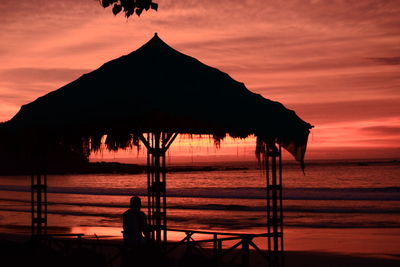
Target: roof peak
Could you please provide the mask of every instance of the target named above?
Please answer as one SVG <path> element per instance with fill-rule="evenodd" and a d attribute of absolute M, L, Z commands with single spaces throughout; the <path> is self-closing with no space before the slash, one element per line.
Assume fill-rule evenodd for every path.
<path fill-rule="evenodd" d="M 148 43 L 155 42 L 160 43 L 158 42 L 165 43 L 159 36 L 157 32 L 155 32 L 153 37 L 148 41 Z"/>
<path fill-rule="evenodd" d="M 166 49 L 170 49 L 175 50 L 171 47 L 160 38 L 157 32 L 155 32 L 153 37 L 146 43 L 140 48 L 138 49 L 144 48 L 148 48 L 152 47 L 152 49 L 156 48 L 157 49 L 161 49 L 159 48 Z"/>

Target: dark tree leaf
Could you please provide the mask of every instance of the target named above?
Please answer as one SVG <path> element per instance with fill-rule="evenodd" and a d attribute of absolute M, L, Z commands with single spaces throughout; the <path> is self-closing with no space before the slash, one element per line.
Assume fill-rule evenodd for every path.
<path fill-rule="evenodd" d="M 118 4 L 114 4 L 112 11 L 114 15 L 116 15 L 121 12 L 122 8 L 122 6 Z"/>
<path fill-rule="evenodd" d="M 136 8 L 136 11 L 135 11 L 138 16 L 140 16 L 143 11 L 143 8 Z"/>
<path fill-rule="evenodd" d="M 117 2 L 119 0 L 101 0 L 101 3 L 104 8 L 105 8 L 111 5 L 112 4 Z"/>
<path fill-rule="evenodd" d="M 134 8 L 133 8 L 131 9 L 130 9 L 125 12 L 125 15 L 128 19 L 134 12 Z"/>
<path fill-rule="evenodd" d="M 151 9 L 156 10 L 157 12 L 158 8 L 158 4 L 157 3 L 153 3 L 152 1 L 151 5 Z"/>
<path fill-rule="evenodd" d="M 129 0 L 120 0 L 120 2 L 122 6 L 123 7 L 125 12 L 128 10 L 134 9 L 136 4 L 135 1 Z"/>
<path fill-rule="evenodd" d="M 123 12 L 127 18 L 136 13 L 137 16 L 140 16 L 144 10 L 148 12 L 149 9 L 158 10 L 158 4 L 153 2 L 152 0 L 98 0 L 102 6 L 103 7 L 105 8 L 110 6 L 113 5 L 112 11 L 114 15 L 118 15 L 122 10 Z"/>
<path fill-rule="evenodd" d="M 139 8 L 143 8 L 146 4 L 147 1 L 148 3 L 148 0 L 136 0 L 137 7 Z"/>
<path fill-rule="evenodd" d="M 143 0 L 142 3 L 141 8 L 146 10 L 147 11 L 149 10 L 152 2 L 152 0 Z"/>

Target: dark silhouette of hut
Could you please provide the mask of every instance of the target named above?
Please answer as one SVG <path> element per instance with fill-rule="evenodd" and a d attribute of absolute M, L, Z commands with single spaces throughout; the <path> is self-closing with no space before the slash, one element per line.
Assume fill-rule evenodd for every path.
<path fill-rule="evenodd" d="M 9 121 L 2 125 L 2 134 L 18 140 L 23 143 L 23 150 L 30 153 L 34 159 L 32 185 L 45 183 L 40 177 L 46 174 L 39 159 L 45 159 L 45 148 L 55 143 L 61 143 L 72 150 L 95 151 L 99 149 L 102 137 L 106 134 L 105 145 L 110 151 L 142 143 L 146 146 L 148 153 L 148 202 L 150 223 L 155 227 L 152 236 L 157 242 L 166 241 L 165 153 L 178 134 L 193 134 L 212 135 L 217 143 L 227 135 L 237 138 L 244 138 L 250 135 L 257 136 L 256 152 L 267 165 L 268 193 L 268 201 L 271 226 L 267 228 L 271 234 L 271 247 L 277 251 L 282 244 L 279 224 L 281 208 L 281 147 L 290 152 L 299 162 L 303 162 L 309 131 L 312 126 L 298 117 L 295 112 L 287 109 L 282 104 L 267 99 L 248 90 L 243 83 L 237 82 L 227 74 L 204 64 L 194 58 L 178 52 L 165 43 L 156 34 L 151 40 L 134 52 L 106 63 L 101 67 L 54 91 L 49 93 L 26 105 Z M 41 234 L 45 227 L 44 220 L 32 220 L 34 233 Z M 36 185 L 35 194 L 43 194 L 43 189 Z M 44 216 L 42 212 L 38 216 Z"/>

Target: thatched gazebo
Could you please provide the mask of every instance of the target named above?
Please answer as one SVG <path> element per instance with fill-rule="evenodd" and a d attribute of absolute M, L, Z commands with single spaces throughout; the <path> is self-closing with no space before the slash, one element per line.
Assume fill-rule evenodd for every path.
<path fill-rule="evenodd" d="M 37 168 L 32 168 L 32 202 L 33 215 L 32 220 L 33 234 L 43 234 L 46 228 L 46 193 L 45 170 L 37 159 L 45 158 L 46 146 L 58 143 L 88 152 L 99 150 L 103 136 L 107 149 L 115 150 L 143 143 L 147 149 L 148 197 L 148 214 L 150 222 L 153 226 L 152 238 L 159 242 L 166 241 L 166 184 L 165 153 L 178 134 L 191 134 L 212 135 L 217 143 L 227 135 L 236 138 L 245 138 L 251 134 L 257 137 L 256 153 L 266 165 L 268 214 L 268 231 L 272 234 L 269 242 L 272 249 L 277 250 L 283 245 L 282 240 L 281 147 L 288 150 L 302 165 L 306 148 L 309 131 L 312 126 L 302 120 L 292 111 L 285 108 L 282 104 L 267 99 L 248 90 L 243 83 L 237 82 L 227 74 L 204 64 L 193 58 L 176 51 L 165 43 L 156 34 L 153 38 L 136 51 L 106 63 L 101 67 L 54 91 L 49 93 L 26 105 L 9 121 L 2 125 L 2 132 L 25 143 L 22 148 L 31 154 Z"/>

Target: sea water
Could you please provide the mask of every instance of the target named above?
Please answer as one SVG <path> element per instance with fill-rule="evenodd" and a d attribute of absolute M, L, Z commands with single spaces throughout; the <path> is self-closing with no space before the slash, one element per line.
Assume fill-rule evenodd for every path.
<path fill-rule="evenodd" d="M 396 161 L 376 161 L 372 162 L 319 162 L 309 163 L 304 175 L 298 165 L 293 164 L 285 165 L 283 173 L 285 246 L 290 249 L 327 250 L 339 251 L 345 247 L 353 252 L 386 253 L 400 253 L 400 196 L 400 163 Z M 265 233 L 267 225 L 265 191 L 265 173 L 254 163 L 220 163 L 214 171 L 170 172 L 167 177 L 167 204 L 168 228 L 199 230 L 208 230 L 238 233 Z M 121 237 L 121 215 L 127 208 L 130 196 L 137 195 L 142 197 L 143 208 L 146 212 L 147 196 L 147 179 L 145 174 L 92 174 L 88 175 L 48 175 L 48 225 L 51 232 L 79 232 L 100 237 Z M 22 176 L 0 176 L 0 226 L 3 231 L 29 231 L 30 221 L 30 177 Z"/>

